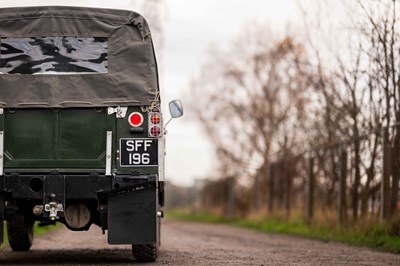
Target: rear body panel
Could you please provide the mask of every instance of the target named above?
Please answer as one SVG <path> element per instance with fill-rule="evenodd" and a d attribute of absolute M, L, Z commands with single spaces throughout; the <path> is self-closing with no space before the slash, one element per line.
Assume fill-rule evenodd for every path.
<path fill-rule="evenodd" d="M 116 118 L 116 114 L 108 114 L 107 108 L 78 108 L 76 109 L 3 109 L 4 114 L 0 116 L 0 124 L 3 120 L 2 130 L 4 134 L 4 171 L 9 173 L 15 170 L 19 172 L 48 172 L 52 171 L 65 172 L 88 172 L 97 171 L 101 173 L 105 172 L 106 162 L 106 144 L 107 132 L 112 132 L 111 162 L 112 172 L 120 174 L 130 174 L 134 172 L 138 174 L 158 174 L 158 165 L 163 162 L 157 162 L 157 166 L 152 159 L 150 166 L 128 166 L 120 163 L 120 152 L 121 140 L 138 139 L 159 142 L 161 138 L 149 138 L 147 113 L 143 113 L 145 118 L 143 123 L 141 132 L 130 132 L 131 127 L 128 122 L 128 114 L 123 118 Z M 131 107 L 127 109 L 127 114 L 134 112 L 142 112 L 140 107 Z"/>
<path fill-rule="evenodd" d="M 160 172 L 164 161 L 158 152 L 162 150 L 163 138 L 150 138 L 148 127 L 148 114 L 139 107 L 128 107 L 124 117 L 117 117 L 116 112 L 109 112 L 115 108 L 84 108 L 50 109 L 46 108 L 18 109 L 9 108 L 3 109 L 0 118 L 0 129 L 2 133 L 3 159 L 3 175 L 0 175 L 0 199 L 13 203 L 0 214 L 7 218 L 7 213 L 13 213 L 12 208 L 22 204 L 24 212 L 29 212 L 32 219 L 46 220 L 51 218 L 49 212 L 44 211 L 40 217 L 33 216 L 31 210 L 36 206 L 44 206 L 52 201 L 66 208 L 71 204 L 79 202 L 88 206 L 92 216 L 92 222 L 108 230 L 109 244 L 150 243 L 158 241 L 159 205 L 159 194 L 163 187 L 160 183 Z M 133 161 L 125 158 L 127 150 L 131 151 L 130 156 L 137 152 L 141 154 L 149 151 L 147 165 L 132 165 Z M 134 130 L 128 121 L 129 113 L 139 112 L 144 116 L 143 124 Z M 110 174 L 106 174 L 107 156 L 107 148 L 109 148 Z M 63 210 L 58 211 L 60 222 L 66 223 Z M 111 137 L 109 144 L 107 138 L 109 133 Z M 131 147 L 138 146 L 137 151 Z M 87 230 L 88 226 L 79 229 Z"/>
<path fill-rule="evenodd" d="M 101 169 L 105 167 L 106 134 L 107 128 L 107 112 L 103 109 L 96 109 L 92 108 L 84 109 L 64 109 L 60 110 L 42 109 L 15 109 L 13 110 L 5 109 L 4 120 L 5 118 L 4 129 L 4 165 L 5 169 L 29 169 L 33 171 L 36 169 L 65 169 L 69 168 L 80 169 Z"/>

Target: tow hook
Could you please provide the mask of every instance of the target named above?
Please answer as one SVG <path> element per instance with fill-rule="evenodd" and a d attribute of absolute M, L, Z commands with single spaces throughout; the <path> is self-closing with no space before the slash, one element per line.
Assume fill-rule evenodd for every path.
<path fill-rule="evenodd" d="M 49 216 L 50 220 L 54 220 L 53 221 L 60 218 L 58 215 L 58 212 L 63 212 L 63 205 L 59 203 L 53 202 L 51 202 L 45 205 L 45 211 L 48 212 L 49 212 Z"/>
<path fill-rule="evenodd" d="M 63 212 L 64 210 L 63 205 L 54 201 L 55 199 L 55 195 L 53 194 L 50 195 L 50 200 L 54 200 L 46 204 L 44 210 L 47 212 L 49 212 L 49 219 L 53 221 L 60 218 L 61 217 L 57 214 L 60 212 Z"/>

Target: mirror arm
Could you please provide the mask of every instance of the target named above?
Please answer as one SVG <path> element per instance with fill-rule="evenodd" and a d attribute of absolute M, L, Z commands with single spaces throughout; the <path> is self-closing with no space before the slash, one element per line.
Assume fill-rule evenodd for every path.
<path fill-rule="evenodd" d="M 166 130 L 168 124 L 172 121 L 173 117 L 171 117 L 166 123 L 164 126 L 164 130 Z"/>

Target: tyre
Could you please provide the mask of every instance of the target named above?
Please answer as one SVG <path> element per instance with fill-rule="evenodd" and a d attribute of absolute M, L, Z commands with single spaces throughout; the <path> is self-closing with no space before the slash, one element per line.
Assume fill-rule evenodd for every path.
<path fill-rule="evenodd" d="M 157 259 L 158 255 L 158 246 L 155 242 L 154 244 L 142 244 L 132 245 L 132 250 L 133 256 L 137 262 L 153 262 Z"/>
<path fill-rule="evenodd" d="M 7 224 L 8 238 L 9 244 L 12 250 L 15 251 L 28 251 L 32 245 L 33 241 L 33 223 L 28 223 L 21 226 L 15 226 L 12 222 Z"/>

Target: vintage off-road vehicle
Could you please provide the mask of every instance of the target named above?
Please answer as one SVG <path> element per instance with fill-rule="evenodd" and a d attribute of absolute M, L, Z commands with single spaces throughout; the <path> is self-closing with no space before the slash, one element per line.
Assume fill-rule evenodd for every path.
<path fill-rule="evenodd" d="M 14 251 L 28 251 L 33 241 L 33 223 L 39 220 L 43 225 L 61 222 L 72 230 L 88 230 L 91 225 L 95 224 L 108 231 L 108 244 L 131 244 L 134 258 L 140 261 L 154 261 L 157 257 L 159 244 L 161 211 L 164 201 L 164 126 L 161 111 L 157 67 L 150 30 L 145 20 L 141 15 L 131 11 L 70 7 L 0 8 L 0 236 L 3 243 L 3 223 L 7 221 L 9 244 Z M 173 118 L 183 114 L 181 102 L 172 100 L 169 107 Z"/>

